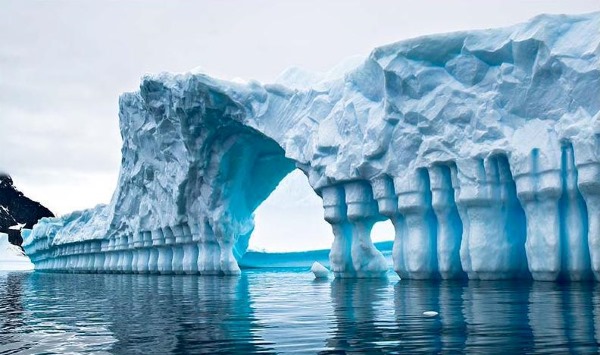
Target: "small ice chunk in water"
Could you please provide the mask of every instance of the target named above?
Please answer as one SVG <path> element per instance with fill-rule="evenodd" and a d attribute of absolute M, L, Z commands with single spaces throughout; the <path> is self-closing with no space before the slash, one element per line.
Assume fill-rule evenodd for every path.
<path fill-rule="evenodd" d="M 329 274 L 329 270 L 321 264 L 318 262 L 314 262 L 311 267 L 310 271 L 314 274 L 315 278 L 319 279 L 320 278 L 328 278 Z"/>
<path fill-rule="evenodd" d="M 435 311 L 427 311 L 423 312 L 423 314 L 425 317 L 436 317 L 439 313 Z"/>

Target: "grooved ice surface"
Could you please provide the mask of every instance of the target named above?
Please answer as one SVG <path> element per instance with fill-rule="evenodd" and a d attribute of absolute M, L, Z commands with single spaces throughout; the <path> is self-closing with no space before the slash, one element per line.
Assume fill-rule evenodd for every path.
<path fill-rule="evenodd" d="M 25 247 L 40 268 L 123 272 L 238 273 L 237 259 L 244 253 L 253 228 L 252 212 L 295 166 L 305 171 L 311 185 L 323 199 L 326 220 L 331 224 L 335 237 L 330 256 L 332 270 L 337 277 L 379 277 L 388 269 L 384 258 L 371 243 L 370 230 L 375 222 L 388 218 L 395 224 L 394 267 L 401 277 L 494 279 L 532 276 L 540 280 L 600 278 L 600 130 L 600 12 L 586 15 L 543 15 L 514 27 L 426 36 L 377 48 L 362 62 L 351 59 L 328 73 L 313 75 L 298 69 L 287 70 L 276 84 L 219 80 L 202 73 L 162 74 L 144 77 L 139 92 L 123 94 L 120 103 L 123 160 L 118 185 L 110 205 L 63 218 L 42 220 L 26 238 Z"/>

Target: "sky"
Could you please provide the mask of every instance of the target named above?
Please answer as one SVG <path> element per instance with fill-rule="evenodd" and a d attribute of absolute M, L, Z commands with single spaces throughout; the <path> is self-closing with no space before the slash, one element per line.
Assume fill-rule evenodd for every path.
<path fill-rule="evenodd" d="M 511 25 L 528 19 L 540 13 L 578 13 L 600 11 L 600 0 L 528 1 L 495 0 L 417 1 L 230 0 L 200 1 L 50 1 L 0 0 L 0 170 L 10 174 L 20 190 L 58 214 L 109 202 L 115 187 L 119 170 L 121 141 L 118 125 L 118 98 L 121 92 L 138 90 L 141 75 L 164 71 L 183 72 L 199 67 L 217 77 L 255 79 L 264 83 L 273 82 L 286 67 L 296 66 L 315 71 L 325 71 L 350 55 L 366 56 L 376 46 L 426 34 Z M 321 217 L 320 202 L 301 175 L 295 174 L 258 209 L 253 247 L 280 250 L 290 244 L 286 240 L 296 240 L 299 248 L 325 247 L 331 242 L 330 230 Z M 389 225 L 375 234 L 375 240 L 391 239 Z M 294 203 L 288 198 L 290 189 L 295 189 L 294 194 L 304 196 Z M 290 227 L 303 225 L 313 226 L 305 231 Z"/>

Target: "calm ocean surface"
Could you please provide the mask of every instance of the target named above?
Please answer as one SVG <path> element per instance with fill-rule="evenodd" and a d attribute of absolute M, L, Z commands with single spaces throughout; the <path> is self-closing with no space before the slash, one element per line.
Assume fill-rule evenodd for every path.
<path fill-rule="evenodd" d="M 462 352 L 503 354 L 524 353 L 597 353 L 600 336 L 600 285 L 592 283 L 580 284 L 481 282 L 431 282 L 399 281 L 392 273 L 388 280 L 342 280 L 314 281 L 312 275 L 304 270 L 247 270 L 241 277 L 154 276 L 142 275 L 98 275 L 50 274 L 27 272 L 0 273 L 0 354 L 81 353 L 157 354 L 178 353 L 319 353 L 323 354 L 364 353 L 441 353 Z M 426 318 L 421 313 L 431 310 L 439 312 L 439 317 Z"/>

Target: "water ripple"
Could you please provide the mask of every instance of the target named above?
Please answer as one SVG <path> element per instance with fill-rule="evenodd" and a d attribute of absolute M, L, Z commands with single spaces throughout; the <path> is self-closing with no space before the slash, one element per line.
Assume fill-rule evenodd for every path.
<path fill-rule="evenodd" d="M 332 354 L 355 353 L 436 353 L 459 352 L 492 353 L 597 353 L 600 332 L 600 284 L 515 283 L 507 282 L 436 282 L 400 281 L 393 277 L 387 280 L 344 280 L 316 281 L 304 270 L 251 270 L 239 278 L 130 275 L 79 275 L 18 272 L 0 274 L 0 354 L 130 353 L 135 354 L 197 353 L 309 353 Z M 423 316 L 424 311 L 440 312 L 438 316 L 429 318 Z"/>

